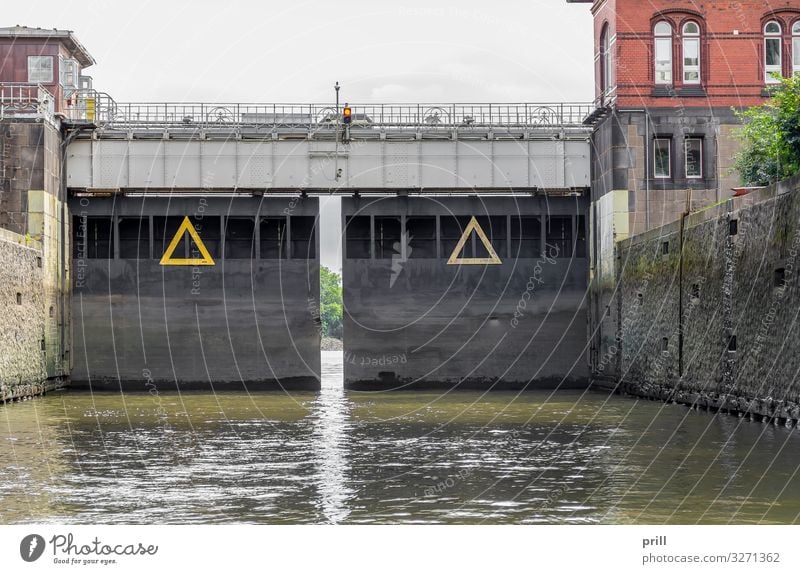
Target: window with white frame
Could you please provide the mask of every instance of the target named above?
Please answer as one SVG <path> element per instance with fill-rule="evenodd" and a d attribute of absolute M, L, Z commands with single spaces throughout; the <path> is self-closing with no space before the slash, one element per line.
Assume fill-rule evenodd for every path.
<path fill-rule="evenodd" d="M 78 88 L 78 61 L 71 59 L 62 59 L 59 64 L 60 68 L 59 70 L 60 74 L 60 82 L 64 87 L 71 88 Z"/>
<path fill-rule="evenodd" d="M 765 25 L 764 32 L 765 79 L 766 83 L 779 83 L 779 79 L 775 78 L 772 74 L 776 73 L 780 76 L 782 72 L 782 39 L 781 35 L 782 31 L 781 26 L 777 21 L 770 21 Z"/>
<path fill-rule="evenodd" d="M 686 177 L 690 179 L 698 179 L 703 177 L 703 142 L 702 138 L 687 138 L 685 141 L 685 169 Z"/>
<path fill-rule="evenodd" d="M 602 71 L 601 70 L 602 88 L 602 93 L 605 94 L 611 89 L 612 83 L 612 66 L 609 27 L 607 23 L 603 29 L 601 37 L 600 51 Z"/>
<path fill-rule="evenodd" d="M 671 139 L 667 138 L 656 138 L 654 141 L 654 177 L 660 179 L 667 179 L 671 177 Z"/>
<path fill-rule="evenodd" d="M 699 25 L 695 22 L 687 22 L 683 28 L 683 39 L 682 43 L 683 51 L 683 84 L 701 84 L 700 59 L 700 30 Z"/>
<path fill-rule="evenodd" d="M 793 70 L 795 74 L 800 74 L 800 21 L 796 21 L 793 26 L 792 31 L 793 39 L 792 37 L 793 45 Z"/>
<path fill-rule="evenodd" d="M 53 56 L 28 56 L 28 83 L 53 83 L 54 69 Z"/>
<path fill-rule="evenodd" d="M 673 83 L 673 62 L 672 39 L 672 27 L 667 21 L 661 21 L 656 24 L 654 29 L 655 83 L 663 85 L 669 85 Z"/>

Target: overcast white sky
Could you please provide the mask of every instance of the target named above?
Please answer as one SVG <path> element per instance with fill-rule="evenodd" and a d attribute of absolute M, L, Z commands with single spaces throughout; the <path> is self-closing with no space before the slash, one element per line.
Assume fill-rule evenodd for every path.
<path fill-rule="evenodd" d="M 510 102 L 589 101 L 593 99 L 592 21 L 588 4 L 567 4 L 566 0 L 464 0 L 447 2 L 436 0 L 249 1 L 233 0 L 172 1 L 32 0 L 25 2 L 3 1 L 1 26 L 24 25 L 73 30 L 98 63 L 84 72 L 93 76 L 95 89 L 107 92 L 118 101 L 171 101 L 320 102 L 333 101 L 333 83 L 338 80 L 342 87 L 341 100 L 353 102 Z M 329 225 L 338 216 L 335 209 L 324 210 L 325 236 L 338 232 Z M 323 262 L 337 269 L 334 252 L 323 250 Z"/>

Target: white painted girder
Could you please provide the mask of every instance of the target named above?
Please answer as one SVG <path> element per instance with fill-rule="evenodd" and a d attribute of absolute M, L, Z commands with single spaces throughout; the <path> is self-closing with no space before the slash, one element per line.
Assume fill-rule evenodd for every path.
<path fill-rule="evenodd" d="M 588 188 L 590 184 L 590 143 L 585 139 L 416 139 L 375 139 L 353 140 L 347 145 L 309 139 L 218 140 L 200 139 L 96 139 L 76 139 L 69 146 L 67 156 L 67 186 L 77 190 L 275 190 L 298 189 L 362 190 L 471 189 L 475 188 L 552 189 Z"/>

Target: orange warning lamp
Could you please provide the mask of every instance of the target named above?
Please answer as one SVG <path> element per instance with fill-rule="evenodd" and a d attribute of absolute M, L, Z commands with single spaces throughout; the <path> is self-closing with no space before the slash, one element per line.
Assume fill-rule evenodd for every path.
<path fill-rule="evenodd" d="M 346 124 L 351 124 L 352 120 L 352 108 L 348 106 L 347 106 L 343 108 L 343 123 Z"/>

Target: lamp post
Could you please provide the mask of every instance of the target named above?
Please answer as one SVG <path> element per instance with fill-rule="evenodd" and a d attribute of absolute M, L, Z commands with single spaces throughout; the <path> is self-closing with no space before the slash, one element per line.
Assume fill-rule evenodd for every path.
<path fill-rule="evenodd" d="M 334 178 L 338 183 L 340 176 L 338 165 L 338 158 L 339 152 L 338 148 L 340 136 L 340 123 L 339 100 L 339 94 L 340 86 L 337 80 L 334 87 L 335 91 L 335 119 L 336 123 L 335 127 L 336 131 L 335 138 L 335 155 Z"/>

